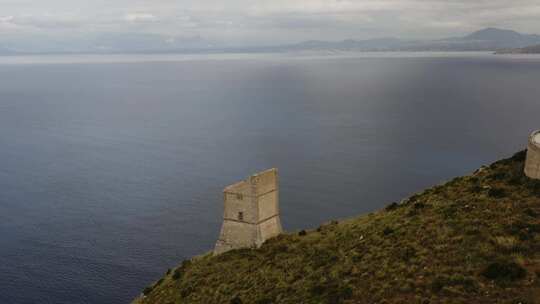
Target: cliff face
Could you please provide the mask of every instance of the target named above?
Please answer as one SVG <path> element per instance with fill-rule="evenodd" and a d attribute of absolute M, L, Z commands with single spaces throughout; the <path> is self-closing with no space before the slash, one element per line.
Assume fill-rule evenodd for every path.
<path fill-rule="evenodd" d="M 314 230 L 282 235 L 268 241 L 258 250 L 234 250 L 218 256 L 207 255 L 190 261 L 185 261 L 178 268 L 171 270 L 159 281 L 148 287 L 134 303 L 417 303 L 540 303 L 540 182 L 529 179 L 523 173 L 525 153 L 521 152 L 513 157 L 480 169 L 472 175 L 458 178 L 415 195 L 399 204 L 393 203 L 380 211 L 341 222 L 328 223 Z"/>

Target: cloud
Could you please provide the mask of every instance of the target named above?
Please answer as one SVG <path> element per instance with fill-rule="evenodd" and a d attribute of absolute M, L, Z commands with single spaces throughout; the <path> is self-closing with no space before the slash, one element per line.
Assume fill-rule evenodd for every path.
<path fill-rule="evenodd" d="M 14 16 L 0 16 L 0 30 L 8 30 L 13 29 L 17 29 L 20 27 L 15 23 L 14 22 Z"/>
<path fill-rule="evenodd" d="M 0 29 L 22 32 L 43 32 L 48 33 L 60 30 L 73 30 L 84 27 L 89 22 L 86 19 L 71 15 L 58 15 L 45 13 L 40 15 L 28 14 L 24 14 L 13 16 L 0 17 Z"/>
<path fill-rule="evenodd" d="M 459 35 L 486 27 L 503 27 L 525 32 L 534 32 L 540 29 L 540 2 L 536 0 L 335 0 L 162 0 L 44 0 L 40 1 L 24 0 L 0 0 L 3 16 L 0 20 L 0 28 L 3 32 L 14 31 L 36 31 L 51 35 L 64 35 L 69 32 L 76 35 L 99 32 L 134 32 L 164 34 L 170 36 L 200 36 L 233 44 L 261 44 L 289 42 L 314 39 L 323 40 L 359 39 L 394 36 L 411 39 L 436 38 Z"/>
<path fill-rule="evenodd" d="M 139 12 L 135 13 L 129 13 L 124 16 L 125 20 L 133 23 L 142 22 L 153 22 L 157 20 L 157 17 L 152 14 L 148 13 L 142 13 Z"/>

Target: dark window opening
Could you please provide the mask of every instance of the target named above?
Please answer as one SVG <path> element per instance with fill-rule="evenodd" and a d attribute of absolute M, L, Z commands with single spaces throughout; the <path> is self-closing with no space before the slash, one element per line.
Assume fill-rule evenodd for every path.
<path fill-rule="evenodd" d="M 238 214 L 238 218 L 241 222 L 242 220 L 243 222 L 244 216 L 243 212 L 239 212 Z"/>

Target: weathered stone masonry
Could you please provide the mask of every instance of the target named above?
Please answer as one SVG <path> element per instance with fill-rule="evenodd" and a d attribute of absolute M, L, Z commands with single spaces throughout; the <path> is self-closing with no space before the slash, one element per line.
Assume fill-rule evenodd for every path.
<path fill-rule="evenodd" d="M 534 131 L 529 138 L 529 140 L 527 152 L 527 156 L 525 166 L 525 174 L 529 177 L 535 179 L 540 179 L 540 131 Z"/>
<path fill-rule="evenodd" d="M 279 215 L 279 198 L 278 175 L 277 169 L 273 168 L 251 176 L 246 180 L 237 183 L 227 187 L 223 190 L 224 200 L 224 219 L 220 235 L 214 250 L 215 255 L 237 248 L 253 248 L 258 247 L 264 243 L 267 239 L 277 236 L 282 232 L 282 228 Z"/>

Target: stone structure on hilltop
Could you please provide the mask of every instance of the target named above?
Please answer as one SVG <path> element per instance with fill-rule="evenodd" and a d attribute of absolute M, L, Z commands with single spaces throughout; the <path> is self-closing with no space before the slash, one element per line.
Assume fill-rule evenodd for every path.
<path fill-rule="evenodd" d="M 282 228 L 279 215 L 279 199 L 278 172 L 275 168 L 252 175 L 248 179 L 229 186 L 224 189 L 224 219 L 221 231 L 220 236 L 215 246 L 214 253 L 219 254 L 233 249 L 242 248 L 255 248 L 260 246 L 268 239 L 277 236 L 282 232 Z"/>
<path fill-rule="evenodd" d="M 532 133 L 529 139 L 526 161 L 525 166 L 525 174 L 529 177 L 535 179 L 540 179 L 540 130 Z"/>

